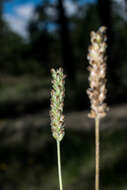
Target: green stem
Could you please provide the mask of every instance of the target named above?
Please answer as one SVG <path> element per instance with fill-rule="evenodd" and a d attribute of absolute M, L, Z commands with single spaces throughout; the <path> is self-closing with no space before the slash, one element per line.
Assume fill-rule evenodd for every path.
<path fill-rule="evenodd" d="M 60 190 L 63 190 L 62 177 L 61 166 L 61 162 L 60 149 L 60 143 L 61 142 L 57 141 L 57 152 L 58 166 L 58 170 L 59 184 Z"/>
<path fill-rule="evenodd" d="M 99 140 L 100 142 L 99 131 L 99 120 L 97 117 L 95 120 L 95 142 L 96 156 L 95 155 L 96 159 L 95 157 L 96 162 L 96 166 L 95 177 L 95 190 L 99 190 L 99 160 L 100 158 L 99 159 L 100 155 L 100 150 L 98 149 L 100 149 L 99 145 L 100 147 L 99 142 L 100 144 Z"/>

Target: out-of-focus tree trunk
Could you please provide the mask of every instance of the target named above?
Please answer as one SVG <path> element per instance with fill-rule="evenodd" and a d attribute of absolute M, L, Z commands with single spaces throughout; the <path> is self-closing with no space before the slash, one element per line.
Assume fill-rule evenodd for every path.
<path fill-rule="evenodd" d="M 103 0 L 98 0 L 98 6 L 100 18 L 103 25 L 107 27 L 109 35 L 111 35 L 111 30 L 112 32 L 111 28 L 112 30 L 112 1 L 110 0 L 105 0 L 107 1 Z M 111 40 L 110 37 L 109 40 Z"/>
<path fill-rule="evenodd" d="M 4 46 L 5 47 L 4 40 L 5 39 L 4 34 L 4 28 L 3 13 L 3 0 L 0 0 L 0 56 L 1 54 L 0 59 L 0 65 L 2 70 L 2 68 L 3 62 L 2 64 L 3 61 L 4 48 L 5 50 Z"/>
<path fill-rule="evenodd" d="M 74 56 L 72 48 L 72 43 L 70 37 L 69 26 L 69 22 L 67 17 L 65 11 L 63 4 L 64 3 L 63 0 L 58 0 L 58 4 L 57 8 L 58 12 L 58 23 L 60 27 L 59 32 L 61 40 L 62 46 L 63 60 L 63 64 L 66 72 L 70 80 L 74 80 L 75 78 L 75 71 Z"/>
<path fill-rule="evenodd" d="M 0 17 L 1 19 L 3 8 L 3 0 L 0 0 Z"/>
<path fill-rule="evenodd" d="M 0 37 L 2 38 L 4 26 L 3 15 L 3 6 L 4 2 L 9 1 L 11 0 L 0 0 Z"/>
<path fill-rule="evenodd" d="M 126 8 L 126 13 L 127 11 L 127 0 L 125 0 Z"/>
<path fill-rule="evenodd" d="M 0 22 L 2 20 L 3 12 L 3 6 L 4 2 L 12 1 L 10 0 L 0 0 Z"/>
<path fill-rule="evenodd" d="M 111 49 L 113 39 L 112 24 L 113 26 L 112 19 L 112 4 L 111 0 L 98 0 L 98 7 L 100 18 L 102 25 L 107 27 L 107 31 L 108 43 L 108 48 Z"/>
<path fill-rule="evenodd" d="M 112 47 L 114 39 L 113 27 L 112 10 L 112 0 L 99 0 L 97 1 L 98 3 L 98 7 L 100 18 L 102 25 L 103 25 L 107 27 L 107 39 L 108 37 L 107 42 L 108 46 L 107 50 L 108 62 L 108 70 L 109 76 L 111 80 L 113 83 L 114 84 L 118 83 L 117 82 L 117 76 L 115 70 L 117 66 L 117 61 L 114 59 L 116 59 L 113 54 L 113 47 Z"/>
<path fill-rule="evenodd" d="M 3 37 L 1 36 L 3 32 L 3 17 L 2 19 L 3 11 L 3 0 L 0 0 L 0 37 Z"/>

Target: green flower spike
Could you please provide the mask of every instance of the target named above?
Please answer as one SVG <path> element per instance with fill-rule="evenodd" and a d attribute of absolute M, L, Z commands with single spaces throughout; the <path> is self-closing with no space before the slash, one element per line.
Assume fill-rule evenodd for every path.
<path fill-rule="evenodd" d="M 63 139 L 64 135 L 64 117 L 63 113 L 64 97 L 65 92 L 64 85 L 65 83 L 64 78 L 65 80 L 65 75 L 63 74 L 63 70 L 64 69 L 60 68 L 57 70 L 51 69 L 52 79 L 52 88 L 53 88 L 51 92 L 51 109 L 50 113 L 51 123 L 52 134 L 55 139 L 60 142 Z"/>

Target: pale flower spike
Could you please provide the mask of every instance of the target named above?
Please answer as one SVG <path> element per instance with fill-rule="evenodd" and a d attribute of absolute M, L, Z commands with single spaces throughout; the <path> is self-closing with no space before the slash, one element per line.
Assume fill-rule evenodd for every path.
<path fill-rule="evenodd" d="M 97 119 L 103 118 L 106 114 L 108 110 L 107 106 L 104 102 L 104 101 L 106 97 L 106 78 L 105 80 L 106 72 L 106 58 L 105 53 L 107 45 L 106 46 L 106 41 L 107 39 L 105 35 L 106 29 L 105 27 L 100 27 L 98 31 L 95 33 L 96 32 L 91 32 L 91 46 L 90 44 L 89 49 L 88 58 L 90 66 L 88 67 L 89 73 L 90 71 L 89 80 L 90 87 L 87 91 L 87 93 L 90 99 L 91 105 L 91 111 L 88 116 L 91 118 L 99 118 Z"/>
<path fill-rule="evenodd" d="M 64 78 L 65 80 L 65 75 L 63 74 L 63 70 L 64 69 L 60 68 L 57 70 L 51 69 L 52 79 L 52 83 L 51 100 L 51 109 L 50 113 L 51 123 L 52 134 L 55 139 L 60 142 L 63 139 L 64 135 L 64 116 L 62 112 L 63 112 L 64 99 L 65 93 L 64 83 L 65 84 Z"/>

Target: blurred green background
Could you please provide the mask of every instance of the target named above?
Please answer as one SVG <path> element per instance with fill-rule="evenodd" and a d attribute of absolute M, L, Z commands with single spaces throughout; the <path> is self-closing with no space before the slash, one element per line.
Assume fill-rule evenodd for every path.
<path fill-rule="evenodd" d="M 106 118 L 101 121 L 101 177 L 101 189 L 106 190 L 127 190 L 127 93 L 127 0 L 36 0 L 0 0 L 0 190 L 54 190 L 58 189 L 57 165 L 56 152 L 56 144 L 51 134 L 49 113 L 50 105 L 51 76 L 50 69 L 53 68 L 63 67 L 67 76 L 66 81 L 66 94 L 64 111 L 65 115 L 65 137 L 61 144 L 62 164 L 64 189 L 69 190 L 83 190 L 94 189 L 94 166 L 95 155 L 94 121 L 87 118 L 87 115 L 90 104 L 86 92 L 88 85 L 88 73 L 87 69 L 88 65 L 87 56 L 91 30 L 97 30 L 102 24 L 107 27 L 108 44 L 107 55 L 107 86 L 108 90 L 107 97 L 107 102 L 110 107 L 110 110 Z"/>

